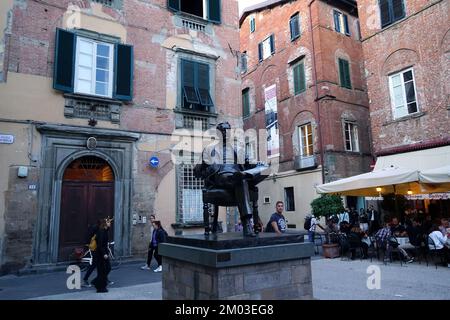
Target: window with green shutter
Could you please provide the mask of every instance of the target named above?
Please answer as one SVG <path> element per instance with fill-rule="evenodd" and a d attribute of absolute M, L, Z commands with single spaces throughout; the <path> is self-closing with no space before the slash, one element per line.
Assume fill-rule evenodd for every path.
<path fill-rule="evenodd" d="M 221 0 L 191 0 L 187 1 L 183 0 L 167 0 L 167 7 L 171 10 L 177 12 L 181 12 L 194 15 L 203 19 L 210 21 L 214 23 L 221 23 Z"/>
<path fill-rule="evenodd" d="M 351 89 L 351 79 L 349 62 L 346 60 L 338 58 L 339 67 L 339 71 L 340 83 L 341 87 L 343 87 Z"/>
<path fill-rule="evenodd" d="M 250 20 L 250 31 L 252 34 L 255 30 L 255 26 L 256 28 L 255 23 L 255 17 L 251 17 Z"/>
<path fill-rule="evenodd" d="M 291 42 L 299 37 L 300 37 L 300 17 L 298 12 L 291 17 L 289 22 L 291 37 Z"/>
<path fill-rule="evenodd" d="M 293 68 L 294 84 L 294 91 L 295 95 L 305 91 L 306 89 L 306 83 L 304 66 L 304 62 L 302 61 L 294 66 Z"/>
<path fill-rule="evenodd" d="M 405 17 L 405 9 L 404 0 L 379 0 L 379 6 L 381 21 L 381 27 L 383 28 Z"/>
<path fill-rule="evenodd" d="M 242 91 L 242 102 L 243 114 L 243 118 L 245 118 L 249 116 L 250 114 L 250 104 L 249 93 L 249 89 L 247 88 Z"/>
<path fill-rule="evenodd" d="M 200 111 L 210 111 L 210 107 L 214 105 L 210 93 L 210 88 L 209 65 L 207 64 L 189 60 L 181 59 L 181 80 L 182 104 L 183 108 Z"/>
<path fill-rule="evenodd" d="M 70 93 L 74 93 L 82 95 L 92 95 L 126 101 L 132 100 L 133 76 L 133 46 L 116 43 L 112 39 L 102 40 L 108 36 L 96 34 L 91 34 L 87 31 L 68 31 L 58 28 L 56 32 L 55 53 L 54 78 L 53 88 L 57 90 Z"/>

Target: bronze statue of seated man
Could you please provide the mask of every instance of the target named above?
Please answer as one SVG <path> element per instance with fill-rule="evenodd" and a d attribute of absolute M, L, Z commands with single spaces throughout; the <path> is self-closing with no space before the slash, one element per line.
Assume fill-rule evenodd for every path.
<path fill-rule="evenodd" d="M 203 178 L 205 183 L 202 194 L 203 196 L 204 210 L 203 214 L 205 230 L 205 235 L 209 235 L 210 230 L 209 217 L 209 204 L 214 204 L 214 211 L 212 227 L 212 231 L 214 234 L 217 230 L 218 206 L 237 206 L 239 211 L 243 227 L 243 232 L 244 236 L 255 236 L 251 221 L 251 217 L 255 221 L 259 221 L 257 206 L 258 192 L 256 185 L 268 176 L 262 172 L 269 167 L 262 165 L 249 164 L 247 159 L 244 164 L 239 164 L 236 151 L 227 141 L 227 130 L 231 129 L 230 124 L 226 122 L 217 125 L 217 129 L 222 135 L 222 143 L 205 148 L 202 155 L 202 163 L 197 165 L 194 169 L 194 175 L 198 178 Z"/>

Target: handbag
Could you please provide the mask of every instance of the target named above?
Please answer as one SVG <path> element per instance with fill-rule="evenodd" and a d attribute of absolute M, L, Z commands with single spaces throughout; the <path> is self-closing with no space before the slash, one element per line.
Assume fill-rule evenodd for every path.
<path fill-rule="evenodd" d="M 391 236 L 388 240 L 389 247 L 390 246 L 394 248 L 396 248 L 400 245 L 397 240 L 394 236 Z"/>

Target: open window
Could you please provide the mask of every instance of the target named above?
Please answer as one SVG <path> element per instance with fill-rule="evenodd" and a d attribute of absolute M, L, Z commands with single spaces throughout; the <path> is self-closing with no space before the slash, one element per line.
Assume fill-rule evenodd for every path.
<path fill-rule="evenodd" d="M 176 12 L 181 12 L 193 15 L 203 19 L 208 20 L 215 23 L 221 23 L 221 0 L 192 0 L 188 1 L 178 0 L 168 0 L 168 8 Z"/>
<path fill-rule="evenodd" d="M 189 60 L 181 59 L 181 82 L 182 100 L 183 108 L 200 111 L 210 111 L 210 108 L 214 105 L 210 93 L 210 88 L 209 65 L 207 64 Z"/>
<path fill-rule="evenodd" d="M 132 100 L 133 68 L 133 46 L 116 43 L 112 43 L 79 35 L 74 32 L 57 28 L 56 36 L 55 55 L 55 62 L 53 84 L 54 89 L 65 92 L 127 101 Z"/>

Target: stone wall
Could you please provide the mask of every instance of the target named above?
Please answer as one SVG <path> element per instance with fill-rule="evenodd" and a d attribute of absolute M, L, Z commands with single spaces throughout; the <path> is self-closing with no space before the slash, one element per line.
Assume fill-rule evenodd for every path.
<path fill-rule="evenodd" d="M 187 299 L 196 300 L 223 299 L 254 300 L 265 300 L 312 299 L 313 295 L 312 289 L 311 258 L 306 258 L 276 262 L 216 269 L 169 258 L 163 257 L 163 299 L 183 300 Z"/>

